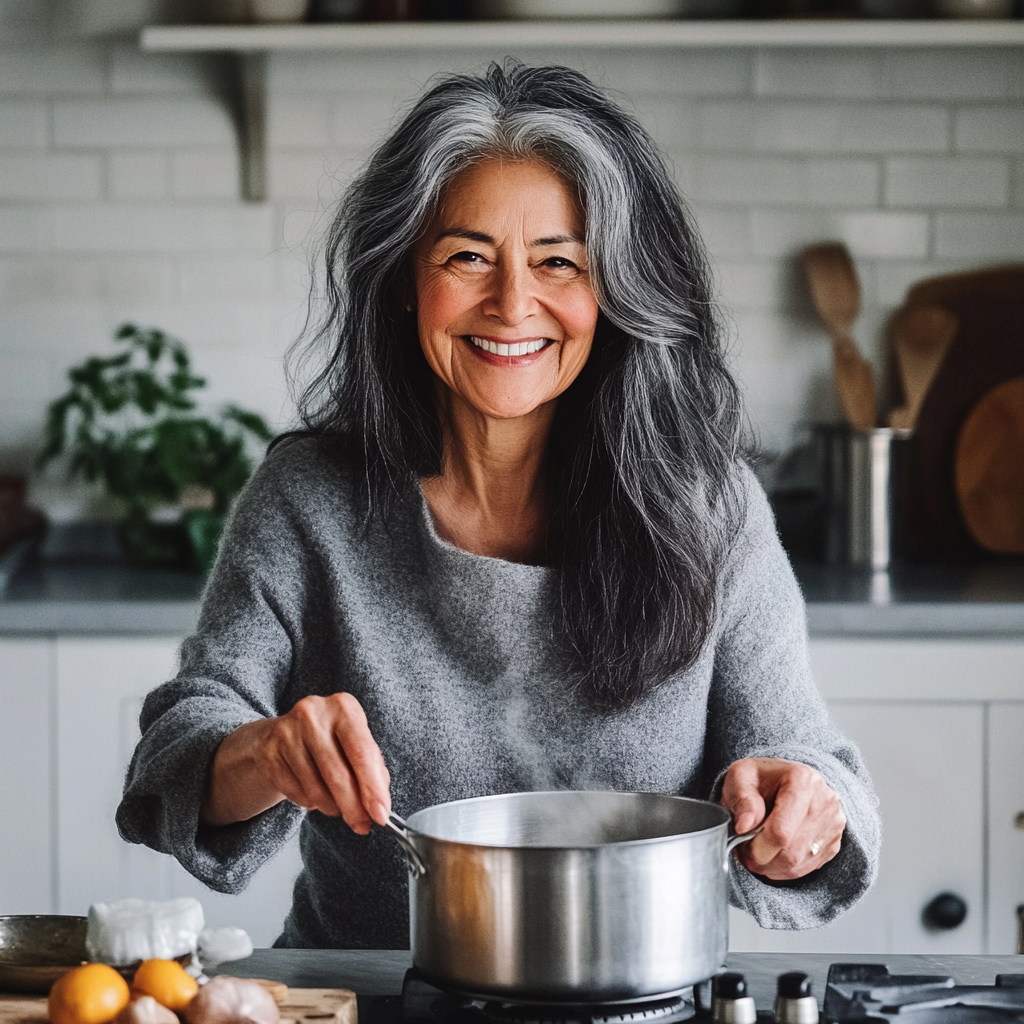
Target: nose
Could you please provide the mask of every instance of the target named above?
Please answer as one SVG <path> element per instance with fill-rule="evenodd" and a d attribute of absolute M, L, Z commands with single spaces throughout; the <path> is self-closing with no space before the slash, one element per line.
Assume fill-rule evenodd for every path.
<path fill-rule="evenodd" d="M 503 264 L 498 269 L 498 273 L 494 275 L 492 289 L 486 300 L 483 312 L 487 315 L 498 318 L 504 324 L 514 326 L 523 322 L 534 310 L 536 299 L 533 293 L 533 282 L 527 265 Z"/>

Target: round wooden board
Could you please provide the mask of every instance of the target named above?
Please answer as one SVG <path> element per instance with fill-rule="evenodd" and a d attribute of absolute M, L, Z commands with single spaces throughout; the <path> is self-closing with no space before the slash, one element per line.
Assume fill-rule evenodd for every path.
<path fill-rule="evenodd" d="M 962 516 L 975 541 L 989 551 L 1008 554 L 1024 554 L 1024 377 L 1016 377 L 992 389 L 976 405 L 966 419 L 958 439 L 955 461 L 955 486 Z"/>

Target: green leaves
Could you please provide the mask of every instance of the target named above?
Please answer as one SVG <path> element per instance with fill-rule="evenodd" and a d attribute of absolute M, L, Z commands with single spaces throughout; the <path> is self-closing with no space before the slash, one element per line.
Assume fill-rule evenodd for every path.
<path fill-rule="evenodd" d="M 70 389 L 48 407 L 39 466 L 65 455 L 69 477 L 101 482 L 108 493 L 123 505 L 126 515 L 123 532 L 132 549 L 148 560 L 169 558 L 176 549 L 168 539 L 146 534 L 151 510 L 159 506 L 177 504 L 184 487 L 201 488 L 213 494 L 213 508 L 199 515 L 188 511 L 184 520 L 198 562 L 208 565 L 227 509 L 252 472 L 251 449 L 272 439 L 271 429 L 259 415 L 230 405 L 212 419 L 196 415 L 194 393 L 205 387 L 206 381 L 193 373 L 186 345 L 161 331 L 123 324 L 114 335 L 124 349 L 109 357 L 91 357 L 68 371 Z"/>

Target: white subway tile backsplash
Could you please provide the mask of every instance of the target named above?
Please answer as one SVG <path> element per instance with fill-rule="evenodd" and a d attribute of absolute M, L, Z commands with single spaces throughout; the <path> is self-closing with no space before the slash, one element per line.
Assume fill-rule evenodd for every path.
<path fill-rule="evenodd" d="M 715 263 L 716 277 L 721 293 L 721 301 L 727 309 L 744 310 L 779 310 L 787 308 L 792 302 L 790 264 L 784 261 L 721 260 Z"/>
<path fill-rule="evenodd" d="M 784 259 L 815 242 L 836 237 L 836 229 L 831 215 L 825 210 L 814 211 L 796 210 L 789 211 L 756 209 L 750 214 L 751 242 L 749 253 L 760 258 L 773 259 Z"/>
<path fill-rule="evenodd" d="M 885 200 L 887 205 L 897 207 L 1000 207 L 1007 205 L 1009 194 L 1009 160 L 987 157 L 929 157 L 907 158 L 896 157 L 885 161 Z"/>
<path fill-rule="evenodd" d="M 402 54 L 391 52 L 347 51 L 343 54 L 324 52 L 297 53 L 286 51 L 275 51 L 268 54 L 267 71 L 267 84 L 270 95 L 295 94 L 370 92 L 382 87 L 389 89 L 388 81 L 394 82 L 403 72 Z"/>
<path fill-rule="evenodd" d="M 0 93 L 59 95 L 93 95 L 102 93 L 106 84 L 104 51 L 99 44 L 84 44 L 78 45 L 0 47 Z"/>
<path fill-rule="evenodd" d="M 759 157 L 731 158 L 709 157 L 698 161 L 694 197 L 701 202 L 726 203 L 765 206 L 773 205 L 798 206 L 854 207 L 875 204 L 878 194 L 879 169 L 876 162 L 864 160 L 809 160 Z"/>
<path fill-rule="evenodd" d="M 838 215 L 834 220 L 839 237 L 845 241 L 855 256 L 886 258 L 921 258 L 928 254 L 929 229 L 927 217 L 919 214 L 902 213 L 865 212 Z"/>
<path fill-rule="evenodd" d="M 716 49 L 701 50 L 669 49 L 662 51 L 635 52 L 610 50 L 585 52 L 569 63 L 588 74 L 607 88 L 619 91 L 630 97 L 645 93 L 659 93 L 674 96 L 736 96 L 748 93 L 752 77 L 753 56 L 750 50 Z M 561 62 L 560 56 L 553 59 L 549 54 L 545 62 Z"/>
<path fill-rule="evenodd" d="M 993 48 L 978 52 L 966 47 L 948 48 L 892 50 L 885 53 L 887 75 L 898 94 L 933 102 L 937 100 L 994 100 L 1024 96 L 1024 55 L 1019 47 Z"/>
<path fill-rule="evenodd" d="M 109 61 L 110 88 L 114 94 L 187 94 L 204 95 L 210 91 L 212 79 L 217 70 L 214 62 L 217 58 L 202 54 L 184 53 L 158 53 L 143 51 L 133 42 L 112 46 Z"/>
<path fill-rule="evenodd" d="M 875 264 L 872 272 L 877 300 L 884 307 L 895 308 L 904 302 L 908 290 L 915 284 L 922 280 L 939 275 L 953 268 L 943 267 L 939 262 L 925 261 L 909 261 L 881 260 Z"/>
<path fill-rule="evenodd" d="M 103 295 L 99 264 L 94 261 L 84 260 L 56 260 L 51 257 L 22 257 L 0 259 L 0 301 L 6 314 L 13 306 L 40 301 L 56 301 L 99 298 Z"/>
<path fill-rule="evenodd" d="M 890 88 L 885 71 L 884 52 L 872 49 L 838 50 L 834 48 L 812 48 L 805 50 L 790 48 L 758 50 L 754 75 L 754 92 L 763 97 L 796 97 L 848 99 L 871 99 L 889 96 Z"/>
<path fill-rule="evenodd" d="M 123 147 L 127 148 L 213 145 L 230 146 L 235 144 L 235 134 L 227 109 L 213 97 L 187 97 L 162 98 L 144 97 L 125 97 L 100 100 L 58 100 L 54 106 L 54 139 L 57 147 L 76 148 L 91 147 Z"/>
<path fill-rule="evenodd" d="M 744 210 L 713 206 L 693 201 L 690 206 L 701 236 L 713 259 L 723 259 L 733 257 L 748 257 L 752 251 L 752 237 L 750 215 Z"/>
<path fill-rule="evenodd" d="M 46 104 L 40 100 L 17 100 L 6 98 L 0 98 L 0 151 L 11 149 L 42 149 L 48 144 L 48 119 Z"/>
<path fill-rule="evenodd" d="M 812 159 L 807 162 L 807 205 L 821 205 L 836 208 L 873 206 L 877 203 L 880 191 L 881 172 L 878 160 L 858 159 Z"/>
<path fill-rule="evenodd" d="M 674 148 L 682 152 L 695 148 L 698 144 L 697 121 L 697 111 L 692 103 L 678 98 L 641 94 L 634 97 L 634 111 L 645 127 L 651 134 L 661 149 Z"/>
<path fill-rule="evenodd" d="M 912 104 L 889 102 L 873 104 L 854 104 L 841 108 L 836 145 L 841 152 L 878 153 L 935 153 L 948 151 L 950 144 L 950 113 L 946 108 L 932 104 Z"/>
<path fill-rule="evenodd" d="M 1019 158 L 1013 161 L 1011 187 L 1011 205 L 1017 209 L 1024 209 L 1024 158 Z"/>
<path fill-rule="evenodd" d="M 237 207 L 208 204 L 200 206 L 159 206 L 116 204 L 53 207 L 54 233 L 54 249 L 66 252 L 157 252 L 172 253 L 246 251 L 267 252 L 273 244 L 273 212 L 266 206 Z"/>
<path fill-rule="evenodd" d="M 234 148 L 179 150 L 171 156 L 171 190 L 174 197 L 181 200 L 212 199 L 232 200 L 237 196 L 240 186 L 239 155 Z"/>
<path fill-rule="evenodd" d="M 819 241 L 830 239 L 842 240 L 848 245 L 855 256 L 867 258 L 921 258 L 928 254 L 928 217 L 919 214 L 869 212 L 820 212 L 755 210 L 752 215 L 753 251 L 759 257 L 784 257 Z"/>
<path fill-rule="evenodd" d="M 703 103 L 700 112 L 700 144 L 703 149 L 766 153 L 817 153 L 834 151 L 839 134 L 839 108 L 833 103 L 782 103 L 752 100 L 728 101 L 713 100 Z"/>
<path fill-rule="evenodd" d="M 955 116 L 955 144 L 958 151 L 968 153 L 1015 154 L 1024 153 L 1024 107 L 1004 105 L 976 105 L 959 108 Z"/>
<path fill-rule="evenodd" d="M 257 258 L 212 259 L 191 257 L 182 259 L 180 263 L 180 295 L 183 302 L 215 300 L 264 300 L 274 295 L 277 283 L 276 258 L 273 254 Z"/>
<path fill-rule="evenodd" d="M 163 199 L 170 194 L 169 163 L 167 153 L 160 151 L 127 151 L 111 152 L 108 158 L 107 173 L 108 198 L 115 200 L 144 200 Z"/>
<path fill-rule="evenodd" d="M 51 396 L 49 364 L 48 353 L 28 353 L 6 354 L 0 350 L 0 401 L 6 403 L 10 401 L 22 401 L 28 403 L 36 403 L 38 408 L 47 402 Z"/>
<path fill-rule="evenodd" d="M 102 193 L 102 162 L 98 156 L 35 154 L 31 155 L 0 155 L 0 201 L 20 200 L 99 200 Z"/>
<path fill-rule="evenodd" d="M 47 247 L 52 244 L 53 234 L 53 217 L 46 207 L 32 206 L 0 206 L 0 253 L 31 252 Z"/>
<path fill-rule="evenodd" d="M 321 150 L 279 150 L 270 155 L 268 162 L 268 177 L 270 194 L 276 199 L 287 198 L 331 204 L 340 194 L 345 185 L 358 168 L 360 161 L 337 152 Z"/>
<path fill-rule="evenodd" d="M 762 99 L 741 101 L 709 101 L 703 104 L 699 118 L 700 144 L 704 149 L 759 153 L 847 153 L 884 155 L 895 152 L 945 152 L 949 146 L 949 112 L 943 107 L 922 104 L 774 102 Z"/>
<path fill-rule="evenodd" d="M 1024 261 L 1024 215 L 1000 213 L 953 213 L 943 212 L 936 215 L 936 256 L 945 259 L 994 262 L 999 261 Z"/>
<path fill-rule="evenodd" d="M 315 95 L 271 94 L 268 100 L 267 121 L 267 136 L 269 144 L 274 147 L 300 146 L 305 147 L 325 147 L 331 139 L 331 125 L 332 109 L 330 97 Z"/>
<path fill-rule="evenodd" d="M 166 301 L 176 298 L 176 269 L 173 261 L 165 257 L 144 257 L 134 256 L 129 259 L 115 258 L 106 258 L 98 261 L 103 299 L 115 302 Z"/>
<path fill-rule="evenodd" d="M 331 143 L 337 147 L 364 152 L 384 136 L 389 128 L 400 120 L 401 109 L 392 96 L 383 93 L 378 95 L 357 94 L 332 98 Z"/>

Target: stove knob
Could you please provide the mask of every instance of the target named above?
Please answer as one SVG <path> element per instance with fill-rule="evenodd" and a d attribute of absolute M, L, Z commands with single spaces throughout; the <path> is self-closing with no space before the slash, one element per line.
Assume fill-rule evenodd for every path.
<path fill-rule="evenodd" d="M 922 921 L 929 930 L 938 931 L 952 930 L 960 926 L 967 917 L 968 909 L 966 902 L 960 895 L 944 891 L 932 899 L 924 908 L 922 912 Z"/>
<path fill-rule="evenodd" d="M 716 1024 L 756 1024 L 757 1016 L 753 998 L 749 996 L 746 981 L 743 974 L 729 972 L 718 975 L 713 979 L 712 1020 Z"/>
<path fill-rule="evenodd" d="M 780 975 L 777 984 L 777 995 L 774 1007 L 774 1014 L 777 1024 L 818 1024 L 819 1014 L 817 999 L 812 995 L 811 981 L 805 973 L 793 972 Z"/>

